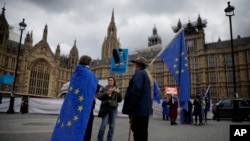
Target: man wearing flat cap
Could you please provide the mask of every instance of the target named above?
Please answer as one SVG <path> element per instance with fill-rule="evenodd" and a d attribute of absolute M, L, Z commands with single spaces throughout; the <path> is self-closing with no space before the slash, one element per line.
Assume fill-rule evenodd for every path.
<path fill-rule="evenodd" d="M 152 102 L 150 78 L 151 78 L 150 74 L 145 70 L 148 65 L 147 60 L 143 57 L 138 56 L 136 59 L 131 61 L 133 63 L 136 70 L 130 81 L 125 95 L 123 108 L 122 111 L 123 114 L 129 115 L 130 120 L 131 128 L 133 132 L 134 141 L 147 141 L 148 139 L 148 129 L 149 117 L 152 113 Z"/>

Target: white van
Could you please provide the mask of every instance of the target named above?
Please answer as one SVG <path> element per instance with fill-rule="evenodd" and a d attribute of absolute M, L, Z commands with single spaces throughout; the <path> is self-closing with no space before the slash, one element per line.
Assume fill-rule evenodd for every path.
<path fill-rule="evenodd" d="M 68 93 L 68 89 L 69 87 L 70 81 L 69 81 L 65 83 L 62 87 L 59 94 L 58 94 L 57 98 L 64 98 L 67 93 Z M 99 80 L 99 85 L 102 87 L 106 86 L 108 84 L 106 79 L 104 80 Z"/>

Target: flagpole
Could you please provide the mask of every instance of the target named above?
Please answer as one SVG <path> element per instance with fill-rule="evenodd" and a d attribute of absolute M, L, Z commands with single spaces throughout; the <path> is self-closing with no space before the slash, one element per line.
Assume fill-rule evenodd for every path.
<path fill-rule="evenodd" d="M 210 83 L 205 93 L 205 97 L 206 97 L 210 87 Z"/>
<path fill-rule="evenodd" d="M 168 45 L 161 49 L 161 50 L 153 59 L 149 64 L 149 67 L 153 62 L 154 64 L 154 60 L 155 61 L 157 57 L 159 57 L 164 50 L 171 44 L 180 33 L 181 32 L 185 29 L 182 27 L 176 34 L 172 40 L 167 44 Z"/>

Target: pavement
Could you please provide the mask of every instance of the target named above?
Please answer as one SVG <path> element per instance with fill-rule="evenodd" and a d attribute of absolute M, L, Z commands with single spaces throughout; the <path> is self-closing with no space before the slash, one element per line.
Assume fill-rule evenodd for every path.
<path fill-rule="evenodd" d="M 170 140 L 179 141 L 229 141 L 230 133 L 229 128 L 231 124 L 244 125 L 249 125 L 250 123 L 249 121 L 244 121 L 239 123 L 231 122 L 231 120 L 222 120 L 219 122 L 213 120 L 209 120 L 206 125 L 199 126 L 195 126 L 191 124 L 186 124 L 170 125 L 170 121 L 164 121 L 160 119 L 156 119 L 150 118 L 149 125 L 149 132 L 148 141 L 166 141 Z M 58 115 L 32 114 L 21 114 L 17 113 L 13 114 L 0 113 L 0 141 L 50 141 L 51 134 L 52 134 L 56 119 Z M 128 141 L 129 123 L 128 118 L 124 117 L 118 117 L 116 121 L 115 133 L 114 134 L 113 141 Z M 99 128 L 101 122 L 101 118 L 95 117 L 93 125 L 92 136 L 91 141 L 96 141 Z M 106 137 L 108 131 L 108 127 L 106 128 L 105 137 Z M 131 133 L 131 141 L 133 141 L 133 136 Z"/>

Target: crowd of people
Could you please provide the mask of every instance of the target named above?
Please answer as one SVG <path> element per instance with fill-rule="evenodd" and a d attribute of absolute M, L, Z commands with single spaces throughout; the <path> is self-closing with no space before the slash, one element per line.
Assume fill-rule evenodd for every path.
<path fill-rule="evenodd" d="M 208 102 L 209 104 L 209 99 L 206 97 L 205 96 L 201 97 L 201 94 L 197 94 L 194 99 L 192 103 L 190 99 L 188 102 L 188 110 L 182 109 L 180 117 L 182 118 L 182 123 L 187 124 L 192 124 L 192 122 L 195 126 L 198 125 L 203 125 L 207 124 L 207 112 L 209 111 Z M 162 102 L 162 110 L 163 120 L 169 120 L 170 117 L 170 124 L 173 125 L 177 125 L 176 120 L 177 115 L 178 111 L 178 101 L 177 96 L 173 95 L 171 95 L 169 100 L 168 101 L 166 96 Z M 193 118 L 194 116 L 194 120 Z"/>
<path fill-rule="evenodd" d="M 134 141 L 148 141 L 148 128 L 150 115 L 153 113 L 152 104 L 152 97 L 153 79 L 147 67 L 148 66 L 147 61 L 144 57 L 139 57 L 131 61 L 134 65 L 135 71 L 132 77 L 129 82 L 124 98 L 124 103 L 122 109 L 122 114 L 128 115 L 129 119 L 128 123 L 129 125 L 129 132 L 128 137 L 130 141 L 130 132 L 132 132 Z M 84 98 L 89 100 L 92 104 L 84 108 L 89 110 L 82 116 L 88 117 L 86 125 L 83 125 L 84 133 L 77 135 L 85 141 L 91 141 L 92 128 L 94 119 L 93 110 L 95 106 L 95 98 L 101 100 L 100 110 L 97 116 L 101 118 L 101 122 L 98 134 L 99 135 L 95 138 L 99 141 L 103 141 L 106 128 L 107 125 L 109 128 L 106 139 L 108 141 L 112 141 L 115 130 L 115 123 L 117 115 L 117 109 L 118 105 L 123 99 L 119 87 L 116 82 L 115 77 L 112 76 L 107 79 L 108 83 L 108 86 L 101 86 L 95 81 L 86 81 L 82 85 L 83 89 L 87 87 L 91 87 L 91 93 L 89 93 L 90 90 L 83 94 Z M 188 111 L 184 110 L 183 112 L 184 118 L 184 123 L 193 123 L 192 116 L 194 115 L 195 119 L 194 121 L 194 125 L 197 125 L 197 120 L 199 117 L 199 122 L 198 126 L 202 124 L 204 118 L 206 122 L 206 110 L 202 110 L 204 109 L 203 101 L 198 94 L 192 104 L 189 100 L 189 107 Z M 171 95 L 168 100 L 166 96 L 162 102 L 162 110 L 163 120 L 170 121 L 170 125 L 177 125 L 176 121 L 178 113 L 178 99 L 177 95 Z M 81 79 L 87 79 L 86 76 L 90 77 L 91 79 L 96 80 L 96 76 L 92 73 L 90 69 L 92 60 L 90 56 L 85 55 L 80 58 L 79 63 L 77 67 L 84 68 L 82 73 L 75 71 L 71 79 L 71 84 L 73 80 L 82 81 Z M 56 140 L 59 138 L 64 138 L 65 140 L 64 136 L 59 137 L 57 134 L 58 130 L 63 130 L 55 127 L 51 140 Z M 60 115 L 65 111 L 69 110 L 70 107 L 64 104 L 63 105 Z M 64 102 L 68 100 L 70 96 L 66 96 Z M 77 75 L 82 75 L 80 80 Z M 70 95 L 71 93 L 66 94 Z M 93 88 L 95 91 L 94 93 Z"/>

